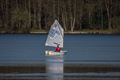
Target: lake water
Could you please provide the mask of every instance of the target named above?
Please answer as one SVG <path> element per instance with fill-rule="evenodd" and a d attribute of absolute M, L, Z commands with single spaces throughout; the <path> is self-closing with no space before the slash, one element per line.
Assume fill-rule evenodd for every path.
<path fill-rule="evenodd" d="M 65 54 L 64 58 L 64 62 L 67 63 L 73 63 L 90 64 L 120 64 L 120 35 L 65 35 L 64 40 L 64 49 L 62 50 L 66 50 L 69 51 Z M 46 58 L 44 54 L 45 49 L 50 49 L 54 50 L 54 48 L 49 48 L 44 46 L 47 36 L 48 35 L 44 35 L 36 34 L 38 35 L 28 34 L 0 34 L 0 65 L 8 65 L 25 64 L 34 64 L 45 63 L 45 60 Z"/>

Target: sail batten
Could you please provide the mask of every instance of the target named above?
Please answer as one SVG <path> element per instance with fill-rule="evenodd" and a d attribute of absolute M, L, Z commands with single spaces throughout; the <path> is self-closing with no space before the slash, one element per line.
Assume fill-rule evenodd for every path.
<path fill-rule="evenodd" d="M 57 45 L 55 44 L 59 44 L 59 48 L 60 46 L 62 49 L 63 45 L 64 31 L 62 27 L 56 19 L 51 27 L 49 32 L 48 35 L 45 45 L 45 46 L 49 46 L 56 47 Z"/>

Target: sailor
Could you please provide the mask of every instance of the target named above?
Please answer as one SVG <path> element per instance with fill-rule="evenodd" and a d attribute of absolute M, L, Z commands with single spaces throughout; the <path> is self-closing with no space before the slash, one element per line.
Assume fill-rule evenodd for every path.
<path fill-rule="evenodd" d="M 55 52 L 60 52 L 61 51 L 61 47 L 60 49 L 59 44 L 57 44 L 57 48 L 56 46 Z"/>

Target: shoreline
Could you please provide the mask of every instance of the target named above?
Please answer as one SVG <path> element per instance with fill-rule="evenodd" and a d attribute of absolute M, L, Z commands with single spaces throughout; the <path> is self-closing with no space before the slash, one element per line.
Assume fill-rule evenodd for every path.
<path fill-rule="evenodd" d="M 99 31 L 94 32 L 90 32 L 82 31 L 77 31 L 71 32 L 67 31 L 69 32 L 64 32 L 64 34 L 77 35 L 85 35 L 83 34 L 87 35 L 91 34 L 89 35 L 120 35 L 120 33 L 116 33 L 108 32 L 97 32 Z M 14 32 L 0 32 L 0 34 L 48 34 L 48 32 L 30 32 L 26 33 L 20 32 L 22 33 Z"/>
<path fill-rule="evenodd" d="M 84 29 L 86 30 L 82 30 L 78 31 L 77 30 L 73 31 L 69 31 L 71 30 L 67 31 L 64 31 L 64 34 L 69 34 L 72 35 L 70 34 L 76 35 L 80 35 L 82 34 L 85 35 L 83 34 L 87 35 L 85 34 L 90 35 L 88 34 L 93 35 L 120 35 L 120 32 L 117 31 L 117 32 L 114 30 L 92 30 Z M 2 30 L 4 31 L 0 31 L 0 34 L 48 34 L 49 31 L 43 30 L 31 30 L 27 32 L 18 31 L 20 32 L 14 31 L 9 31 L 9 32 Z"/>
<path fill-rule="evenodd" d="M 64 34 L 114 34 L 109 32 L 106 33 L 102 32 L 103 33 L 99 32 L 64 32 Z M 30 32 L 30 34 L 48 34 L 48 32 Z"/>

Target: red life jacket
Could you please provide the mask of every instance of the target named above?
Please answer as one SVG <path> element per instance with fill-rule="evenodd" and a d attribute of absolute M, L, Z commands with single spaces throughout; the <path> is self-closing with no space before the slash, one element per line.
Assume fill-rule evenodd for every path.
<path fill-rule="evenodd" d="M 55 52 L 60 52 L 61 50 L 61 48 L 57 47 L 55 50 Z"/>

